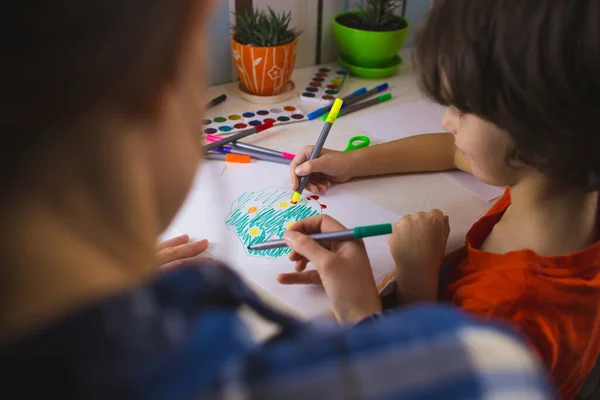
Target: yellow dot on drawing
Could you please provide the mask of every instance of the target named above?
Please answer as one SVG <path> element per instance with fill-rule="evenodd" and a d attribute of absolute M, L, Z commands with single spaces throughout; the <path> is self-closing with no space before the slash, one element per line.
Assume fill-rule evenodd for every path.
<path fill-rule="evenodd" d="M 257 227 L 253 227 L 249 229 L 248 233 L 253 237 L 255 237 L 261 234 L 263 232 Z"/>
<path fill-rule="evenodd" d="M 258 208 L 254 206 L 253 206 L 249 208 L 248 211 L 250 213 L 254 213 L 258 211 Z"/>
<path fill-rule="evenodd" d="M 288 207 L 288 203 L 286 202 L 280 202 L 279 205 L 280 208 L 284 208 Z"/>
<path fill-rule="evenodd" d="M 290 229 L 295 223 L 295 221 L 291 221 L 287 223 L 286 224 L 286 229 Z"/>

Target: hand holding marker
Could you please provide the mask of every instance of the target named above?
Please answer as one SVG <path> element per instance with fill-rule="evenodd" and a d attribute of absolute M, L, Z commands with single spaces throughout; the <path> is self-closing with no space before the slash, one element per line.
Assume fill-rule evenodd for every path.
<path fill-rule="evenodd" d="M 386 224 L 374 225 L 357 227 L 349 229 L 333 232 L 329 232 L 313 234 L 307 236 L 320 243 L 332 241 L 340 241 L 351 240 L 384 235 L 392 233 L 392 224 Z M 277 248 L 288 247 L 284 240 L 273 240 L 252 245 L 247 248 L 250 250 L 268 250 Z"/>
<path fill-rule="evenodd" d="M 330 130 L 335 121 L 338 114 L 343 104 L 343 100 L 338 98 L 334 102 L 330 113 L 329 113 L 320 135 L 311 154 L 309 160 L 313 160 L 319 157 Z M 298 187 L 293 195 L 291 200 L 292 204 L 296 204 L 300 198 L 305 187 L 309 180 L 309 176 L 303 176 L 300 180 L 300 182 Z"/>

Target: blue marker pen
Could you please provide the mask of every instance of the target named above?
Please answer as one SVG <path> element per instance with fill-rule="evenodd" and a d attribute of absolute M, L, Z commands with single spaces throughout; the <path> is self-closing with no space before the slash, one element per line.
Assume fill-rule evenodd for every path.
<path fill-rule="evenodd" d="M 356 96 L 351 98 L 348 102 L 344 104 L 344 107 L 357 103 L 362 100 L 386 90 L 389 86 L 387 82 L 377 86 Z"/>

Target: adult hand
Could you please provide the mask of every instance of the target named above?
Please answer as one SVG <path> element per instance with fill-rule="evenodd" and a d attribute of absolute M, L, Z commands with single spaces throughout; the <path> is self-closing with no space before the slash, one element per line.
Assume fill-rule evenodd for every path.
<path fill-rule="evenodd" d="M 290 168 L 290 178 L 293 190 L 297 189 L 301 176 L 311 175 L 308 183 L 305 189 L 313 193 L 326 193 L 332 182 L 337 183 L 345 182 L 353 177 L 351 172 L 353 164 L 351 157 L 351 152 L 343 152 L 326 149 L 322 149 L 320 157 L 309 161 L 314 146 L 306 146 L 299 152 L 291 163 Z"/>
<path fill-rule="evenodd" d="M 186 264 L 190 264 L 198 261 L 203 258 L 198 256 L 207 249 L 209 244 L 207 240 L 203 240 L 192 242 L 188 235 L 182 235 L 159 243 L 157 247 L 157 257 L 159 262 L 160 268 L 165 269 L 177 267 Z"/>
<path fill-rule="evenodd" d="M 388 238 L 388 244 L 396 265 L 396 278 L 398 301 L 403 304 L 416 302 L 437 301 L 439 274 L 445 253 L 447 240 L 450 232 L 448 217 L 438 210 L 433 210 L 428 213 L 421 212 L 414 215 L 405 216 L 393 226 L 393 232 Z"/>
<path fill-rule="evenodd" d="M 327 215 L 321 215 L 297 221 L 286 233 L 283 238 L 292 249 L 290 259 L 296 263 L 296 273 L 282 274 L 277 278 L 279 282 L 285 284 L 322 284 L 331 302 L 334 313 L 340 322 L 355 323 L 373 314 L 381 311 L 382 307 L 367 254 L 362 240 L 342 241 L 334 241 L 325 247 L 308 237 L 309 234 L 342 230 L 346 228 L 338 222 Z M 315 264 L 316 270 L 305 271 L 308 262 Z"/>

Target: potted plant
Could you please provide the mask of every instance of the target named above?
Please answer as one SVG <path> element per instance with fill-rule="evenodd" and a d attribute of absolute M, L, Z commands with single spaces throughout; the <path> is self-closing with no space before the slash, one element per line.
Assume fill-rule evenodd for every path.
<path fill-rule="evenodd" d="M 278 14 L 269 7 L 267 12 L 256 10 L 242 14 L 235 14 L 235 23 L 232 27 L 232 52 L 239 78 L 245 90 L 250 93 L 261 96 L 271 96 L 280 94 L 288 85 L 295 64 L 297 40 L 300 32 L 289 27 L 291 12 Z"/>
<path fill-rule="evenodd" d="M 354 74 L 368 74 L 369 70 L 389 70 L 392 74 L 402 61 L 398 53 L 405 43 L 409 29 L 409 22 L 397 13 L 399 6 L 399 0 L 366 0 L 366 7 L 359 10 L 345 12 L 334 16 L 333 27 L 334 35 L 340 49 L 340 62 L 348 67 Z"/>

